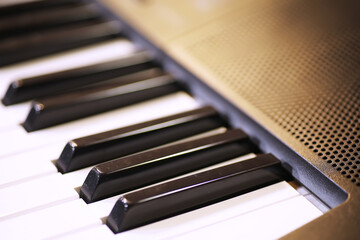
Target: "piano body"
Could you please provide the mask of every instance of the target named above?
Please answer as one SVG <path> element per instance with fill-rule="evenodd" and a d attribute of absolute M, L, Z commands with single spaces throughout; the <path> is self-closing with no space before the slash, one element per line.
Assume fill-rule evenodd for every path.
<path fill-rule="evenodd" d="M 359 23 L 359 4 L 355 1 L 297 1 L 273 0 L 269 1 L 201 0 L 102 0 L 98 1 L 78 1 L 98 10 L 112 22 L 98 27 L 111 32 L 111 37 L 95 36 L 96 40 L 56 50 L 50 49 L 49 55 L 86 45 L 90 48 L 99 42 L 109 41 L 109 47 L 97 46 L 97 52 L 83 59 L 65 56 L 46 57 L 45 52 L 31 53 L 23 59 L 12 52 L 6 53 L 1 65 L 14 64 L 2 67 L 1 75 L 9 78 L 1 87 L 4 94 L 2 112 L 4 121 L 0 128 L 2 132 L 1 166 L 4 174 L 0 182 L 0 193 L 18 197 L 13 203 L 31 202 L 18 209 L 12 205 L 10 197 L 6 197 L 1 201 L 0 228 L 9 239 L 16 238 L 15 230 L 21 231 L 25 226 L 14 225 L 31 220 L 30 216 L 38 216 L 48 222 L 53 220 L 48 213 L 73 217 L 69 205 L 83 204 L 81 213 L 96 207 L 96 200 L 85 185 L 90 183 L 90 170 L 101 180 L 102 174 L 115 165 L 97 162 L 72 170 L 62 166 L 60 153 L 69 140 L 68 147 L 75 149 L 83 143 L 77 138 L 121 127 L 123 136 L 127 126 L 209 105 L 213 107 L 226 122 L 227 128 L 242 128 L 254 146 L 255 156 L 270 153 L 281 162 L 281 168 L 300 185 L 296 188 L 321 202 L 324 210 L 309 214 L 309 219 L 281 235 L 267 233 L 265 223 L 276 225 L 281 214 L 260 220 L 262 212 L 256 209 L 243 210 L 257 220 L 248 220 L 232 215 L 221 219 L 217 214 L 211 222 L 193 229 L 185 223 L 196 224 L 195 218 L 208 208 L 221 213 L 222 206 L 212 200 L 189 208 L 190 212 L 176 211 L 146 222 L 155 222 L 114 234 L 108 226 L 116 233 L 117 212 L 114 204 L 120 196 L 118 192 L 101 196 L 99 201 L 111 206 L 113 217 L 102 216 L 97 223 L 89 221 L 75 229 L 60 231 L 53 235 L 44 235 L 46 239 L 78 239 L 84 236 L 92 238 L 149 239 L 240 238 L 247 229 L 260 231 L 253 236 L 289 239 L 358 239 L 360 218 L 360 141 Z M 134 61 L 141 57 L 139 71 L 153 67 L 167 73 L 149 72 L 117 72 L 135 79 L 148 74 L 164 82 L 160 90 L 152 91 L 147 99 L 136 96 L 135 106 L 115 104 L 128 99 L 116 98 L 103 104 L 98 102 L 99 112 L 89 110 L 95 107 L 82 99 L 66 102 L 76 97 L 79 91 L 95 101 L 103 96 L 115 96 L 114 89 L 120 89 L 116 81 L 109 81 L 104 85 L 94 82 L 73 86 L 74 90 L 52 85 L 34 97 L 13 100 L 7 85 L 12 82 L 13 88 L 26 93 L 37 92 L 26 84 L 32 79 L 41 83 L 41 74 L 60 79 L 68 68 L 75 69 L 88 65 L 97 64 L 94 58 L 107 61 L 119 58 Z M 80 178 L 71 190 L 61 186 L 58 191 L 73 191 L 60 201 L 56 197 L 34 203 L 24 197 L 47 189 L 46 181 L 57 183 L 64 175 L 66 180 Z M 230 203 L 243 195 L 250 195 L 279 180 L 272 179 L 218 198 Z M 193 97 L 176 95 L 171 78 L 168 73 L 180 82 L 180 87 Z M 143 211 L 154 215 L 162 211 L 160 201 Z M 205 128 L 194 135 L 210 130 L 210 134 L 222 134 L 202 124 L 190 128 Z M 46 167 L 30 166 L 33 158 L 46 163 Z M 26 173 L 24 177 L 12 176 L 12 172 L 25 172 L 28 166 L 32 174 Z M 31 106 L 32 113 L 24 110 L 32 99 L 38 99 Z M 43 187 L 31 189 L 23 197 L 20 191 L 38 185 Z M 24 162 L 27 157 L 27 165 L 14 170 L 10 168 Z M 159 83 L 141 82 L 136 83 L 158 87 Z M 162 232 L 169 225 L 174 234 Z M 121 43 L 117 42 L 119 25 L 121 30 Z M 95 88 L 100 87 L 104 92 L 94 95 Z M 172 158 L 161 154 L 156 148 L 151 150 L 165 158 Z M 148 58 L 156 60 L 149 68 Z M 167 196 L 179 190 L 162 194 Z M 121 68 L 127 67 L 122 59 Z M 74 171 L 83 174 L 78 178 Z M 48 0 L 44 2 L 62 2 L 55 0 Z M 216 140 L 221 145 L 226 140 Z M 92 165 L 101 166 L 94 170 Z M 71 111 L 69 118 L 65 111 Z M 14 136 L 28 140 L 14 139 Z M 90 204 L 86 206 L 82 198 Z M 90 71 L 83 67 L 82 72 Z M 260 223 L 255 227 L 249 224 Z"/>

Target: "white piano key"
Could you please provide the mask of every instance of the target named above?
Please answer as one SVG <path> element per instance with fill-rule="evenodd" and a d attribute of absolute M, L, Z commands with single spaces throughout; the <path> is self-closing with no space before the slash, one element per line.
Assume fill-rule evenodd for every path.
<path fill-rule="evenodd" d="M 102 239 L 100 240 L 114 239 L 114 233 L 105 225 L 100 225 L 98 226 L 92 227 L 87 229 L 83 231 L 77 231 L 66 234 L 52 238 L 54 240 L 68 240 L 93 239 Z"/>
<path fill-rule="evenodd" d="M 64 202 L 77 199 L 79 198 L 78 193 L 68 184 L 66 182 L 61 174 L 55 174 L 36 179 L 12 186 L 6 188 L 0 189 L 0 221 L 1 221 L 34 211 Z"/>
<path fill-rule="evenodd" d="M 79 137 L 104 131 L 152 119 L 193 109 L 199 106 L 196 101 L 184 92 L 180 92 L 169 95 L 127 107 L 115 110 L 101 114 L 45 129 L 28 133 L 20 126 L 17 126 L 8 131 L 2 133 L 2 137 L 0 143 L 2 150 L 0 154 L 0 158 L 20 152 L 30 150 L 34 148 L 43 147 L 57 142 L 65 145 L 66 141 Z"/>
<path fill-rule="evenodd" d="M 55 166 L 51 161 L 57 158 L 61 152 L 61 148 L 55 144 L 56 145 L 47 146 L 44 148 L 37 149 L 10 156 L 6 158 L 0 158 L 0 189 L 8 186 L 24 182 L 31 179 L 49 174 L 55 174 L 58 172 Z"/>
<path fill-rule="evenodd" d="M 25 119 L 27 115 L 30 110 L 30 104 L 28 103 L 23 103 L 11 106 L 12 107 L 7 107 L 3 105 L 0 102 L 0 116 L 4 116 L 3 117 L 0 123 L 0 131 L 2 132 L 6 131 L 10 128 L 16 124 L 18 124 Z"/>
<path fill-rule="evenodd" d="M 295 180 L 292 181 L 288 183 L 293 187 L 303 196 L 311 203 L 322 212 L 325 213 L 331 209 L 327 206 L 327 205 L 314 195 L 304 186 Z"/>
<path fill-rule="evenodd" d="M 91 212 L 87 211 L 87 205 L 80 199 L 72 201 L 45 209 L 29 214 L 27 214 L 0 222 L 0 230 L 2 239 L 28 239 L 26 240 L 35 239 L 51 239 L 56 236 L 62 235 L 79 229 L 89 228 L 99 226 L 102 224 L 101 220 L 91 215 Z"/>
<path fill-rule="evenodd" d="M 219 222 L 194 231 L 179 235 L 175 238 L 171 239 L 201 239 L 205 234 L 207 239 L 254 239 L 277 239 L 298 228 L 316 218 L 322 215 L 322 213 L 302 196 L 297 196 L 263 208 L 254 211 L 250 211 L 246 214 L 231 218 L 225 221 Z"/>
<path fill-rule="evenodd" d="M 74 68 L 111 60 L 125 56 L 135 52 L 136 48 L 133 43 L 125 39 L 118 39 L 114 40 L 108 41 L 99 44 L 95 44 L 90 46 L 69 51 L 37 59 L 6 67 L 0 68 L 0 94 L 4 94 L 9 84 L 13 81 L 17 79 L 30 77 Z"/>
<path fill-rule="evenodd" d="M 288 183 L 294 188 L 302 195 L 304 196 L 305 195 L 311 194 L 309 190 L 295 180 L 291 181 Z"/>
<path fill-rule="evenodd" d="M 331 209 L 324 203 L 314 195 L 310 193 L 310 194 L 303 196 L 318 209 L 323 213 L 325 213 Z"/>
<path fill-rule="evenodd" d="M 88 174 L 92 168 L 92 166 L 90 167 L 84 168 L 82 169 L 67 173 L 62 175 L 66 182 L 71 185 L 71 187 L 75 189 L 76 188 L 81 187 L 85 180 Z"/>
<path fill-rule="evenodd" d="M 293 197 L 298 196 L 298 192 L 291 187 L 287 182 L 281 182 L 258 190 L 221 202 L 196 210 L 154 223 L 118 234 L 125 239 L 162 239 L 169 238 L 215 224 L 219 222 L 227 220 L 246 213 Z"/>
<path fill-rule="evenodd" d="M 88 209 L 96 216 L 101 219 L 106 217 L 109 215 L 117 200 L 119 199 L 120 195 L 118 195 L 108 198 L 92 203 L 88 204 Z"/>

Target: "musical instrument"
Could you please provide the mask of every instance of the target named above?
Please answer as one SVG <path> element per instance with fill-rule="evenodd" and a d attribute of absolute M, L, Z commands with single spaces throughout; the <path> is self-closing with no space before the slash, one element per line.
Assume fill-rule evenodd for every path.
<path fill-rule="evenodd" d="M 273 0 L 269 2 L 237 1 L 171 1 L 167 0 L 119 1 L 39 0 L 34 2 L 5 6 L 0 9 L 1 90 L 3 94 L 0 162 L 0 229 L 6 239 L 77 239 L 85 238 L 154 239 L 215 238 L 272 239 L 276 238 L 293 239 L 315 238 L 328 239 L 356 239 L 358 218 L 359 151 L 358 42 L 357 2 L 336 3 Z"/>

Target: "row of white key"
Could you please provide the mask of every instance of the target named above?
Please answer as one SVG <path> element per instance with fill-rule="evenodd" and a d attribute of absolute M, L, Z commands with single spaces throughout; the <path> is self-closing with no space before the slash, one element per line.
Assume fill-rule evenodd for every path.
<path fill-rule="evenodd" d="M 87 236 L 91 239 L 105 239 L 109 238 L 130 239 L 169 239 L 173 237 L 178 237 L 183 239 L 183 235 L 189 235 L 191 240 L 195 236 L 213 239 L 220 237 L 228 239 L 243 236 L 247 237 L 240 239 L 274 239 L 280 237 L 317 217 L 323 214 L 295 190 L 287 182 L 281 182 L 216 204 L 193 211 L 121 233 L 115 235 L 102 222 L 100 217 L 109 213 L 117 198 L 115 197 L 88 205 L 80 199 L 66 201 L 61 204 L 34 211 L 30 213 L 0 221 L 0 229 L 6 239 L 42 239 L 58 237 L 65 239 L 82 239 Z"/>

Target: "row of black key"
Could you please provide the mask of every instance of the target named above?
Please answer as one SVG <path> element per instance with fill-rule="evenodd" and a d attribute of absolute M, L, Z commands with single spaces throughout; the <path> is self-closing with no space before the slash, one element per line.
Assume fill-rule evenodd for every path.
<path fill-rule="evenodd" d="M 84 183 L 80 189 L 80 196 L 88 203 L 121 194 L 119 199 L 108 218 L 107 224 L 115 233 L 123 231 L 222 200 L 271 184 L 287 177 L 280 166 L 280 161 L 268 154 L 261 154 L 249 160 L 238 162 L 167 181 L 163 183 L 157 183 L 165 180 L 235 158 L 245 154 L 258 152 L 256 147 L 242 130 L 234 129 L 219 133 L 215 133 L 187 140 L 186 137 L 227 126 L 219 115 L 212 107 L 204 107 L 198 109 L 134 125 L 73 140 L 66 145 L 60 157 L 56 162 L 59 169 L 64 173 L 97 164 L 89 173 Z M 170 143 L 186 138 L 178 143 Z"/>
<path fill-rule="evenodd" d="M 146 52 L 139 52 L 120 59 L 91 65 L 73 69 L 23 79 L 19 79 L 13 82 L 9 87 L 2 100 L 3 104 L 10 105 L 34 99 L 48 96 L 77 88 L 91 84 L 111 79 L 151 68 L 154 68 L 158 66 L 148 55 Z"/>

